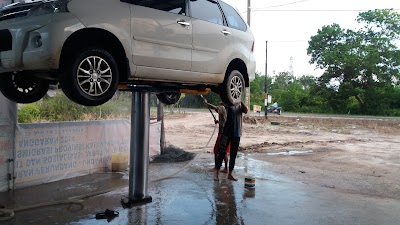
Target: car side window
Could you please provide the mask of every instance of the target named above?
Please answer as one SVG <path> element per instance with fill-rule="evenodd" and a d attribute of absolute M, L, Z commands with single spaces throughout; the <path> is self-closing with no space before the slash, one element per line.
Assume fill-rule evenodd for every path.
<path fill-rule="evenodd" d="M 223 17 L 218 5 L 216 1 L 210 0 L 190 0 L 191 17 L 206 21 L 217 24 L 223 25 Z"/>
<path fill-rule="evenodd" d="M 242 18 L 237 12 L 234 8 L 227 4 L 221 1 L 220 0 L 220 4 L 222 8 L 228 23 L 228 26 L 239 30 L 245 31 L 247 30 L 247 26 L 245 22 L 244 22 Z"/>
<path fill-rule="evenodd" d="M 187 15 L 186 12 L 186 0 L 133 0 L 133 4 L 142 6 L 159 10 L 182 15 Z"/>

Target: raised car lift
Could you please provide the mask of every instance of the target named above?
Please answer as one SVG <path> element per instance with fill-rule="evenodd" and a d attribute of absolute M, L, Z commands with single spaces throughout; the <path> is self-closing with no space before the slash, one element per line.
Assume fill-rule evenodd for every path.
<path fill-rule="evenodd" d="M 194 94 L 205 94 L 209 92 L 209 88 L 204 90 L 205 91 L 184 89 L 157 88 L 144 86 L 132 86 L 124 85 L 119 87 L 119 91 L 128 91 L 132 92 L 131 119 L 131 131 L 130 154 L 129 181 L 129 191 L 127 199 L 122 199 L 121 202 L 122 206 L 128 208 L 152 202 L 152 197 L 148 195 L 148 177 L 149 155 L 149 140 L 150 118 L 150 92 L 171 91 Z"/>

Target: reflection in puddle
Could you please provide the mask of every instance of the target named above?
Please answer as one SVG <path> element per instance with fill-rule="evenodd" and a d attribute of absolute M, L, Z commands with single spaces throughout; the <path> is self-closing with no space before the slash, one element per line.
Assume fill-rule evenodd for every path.
<path fill-rule="evenodd" d="M 255 189 L 251 188 L 244 188 L 244 192 L 243 197 L 246 198 L 254 198 L 255 196 Z"/>
<path fill-rule="evenodd" d="M 295 155 L 300 154 L 311 153 L 314 151 L 310 150 L 305 150 L 307 151 L 287 151 L 283 152 L 271 153 L 267 153 L 267 155 Z"/>

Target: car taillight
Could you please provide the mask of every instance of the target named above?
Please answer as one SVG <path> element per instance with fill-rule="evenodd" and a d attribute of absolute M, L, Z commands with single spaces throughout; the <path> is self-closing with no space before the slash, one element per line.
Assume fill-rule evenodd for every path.
<path fill-rule="evenodd" d="M 251 48 L 251 52 L 254 52 L 254 48 L 255 42 L 254 40 Z"/>

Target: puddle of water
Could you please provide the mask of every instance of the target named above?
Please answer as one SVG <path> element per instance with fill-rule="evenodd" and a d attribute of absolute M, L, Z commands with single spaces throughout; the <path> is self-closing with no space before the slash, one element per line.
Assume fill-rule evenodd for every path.
<path fill-rule="evenodd" d="M 295 150 L 293 151 L 278 152 L 276 153 L 267 153 L 267 155 L 293 155 L 302 154 L 315 152 L 313 150 L 299 151 Z"/>

